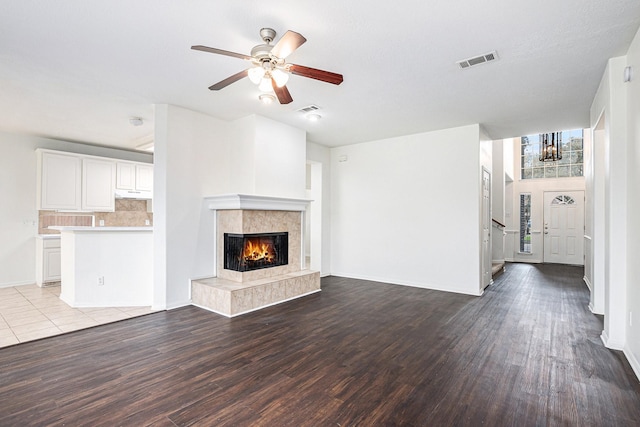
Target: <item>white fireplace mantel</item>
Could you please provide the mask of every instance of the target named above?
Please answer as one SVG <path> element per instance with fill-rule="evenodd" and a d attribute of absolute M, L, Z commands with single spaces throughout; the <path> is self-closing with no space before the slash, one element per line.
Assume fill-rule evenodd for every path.
<path fill-rule="evenodd" d="M 205 201 L 208 202 L 208 208 L 212 210 L 267 210 L 290 211 L 306 211 L 308 204 L 313 200 L 307 199 L 284 198 L 278 197 L 238 194 L 225 194 L 221 195 L 205 197 Z"/>

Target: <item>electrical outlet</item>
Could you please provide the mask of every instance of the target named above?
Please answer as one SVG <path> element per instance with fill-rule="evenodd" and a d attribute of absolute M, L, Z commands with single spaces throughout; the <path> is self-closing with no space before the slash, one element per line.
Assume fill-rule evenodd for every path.
<path fill-rule="evenodd" d="M 105 224 L 104 220 L 100 219 L 102 220 L 99 220 L 99 226 L 104 226 Z"/>
<path fill-rule="evenodd" d="M 98 286 L 103 286 L 104 284 L 104 276 L 99 276 L 98 279 Z"/>
<path fill-rule="evenodd" d="M 145 225 L 149 226 L 150 224 L 150 220 L 146 219 L 145 221 Z"/>

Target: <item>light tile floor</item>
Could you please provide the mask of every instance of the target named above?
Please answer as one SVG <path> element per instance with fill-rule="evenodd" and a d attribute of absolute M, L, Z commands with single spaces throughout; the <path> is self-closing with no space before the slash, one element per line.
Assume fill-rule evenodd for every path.
<path fill-rule="evenodd" d="M 59 299 L 60 291 L 60 286 L 45 287 L 41 288 L 34 284 L 4 288 L 0 288 L 0 347 L 2 347 L 82 329 L 142 315 L 153 312 L 149 307 L 73 308 Z"/>

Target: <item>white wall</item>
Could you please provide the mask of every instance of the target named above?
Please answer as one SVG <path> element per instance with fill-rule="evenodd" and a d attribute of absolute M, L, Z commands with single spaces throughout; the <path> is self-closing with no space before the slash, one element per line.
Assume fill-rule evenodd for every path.
<path fill-rule="evenodd" d="M 229 162 L 226 154 L 229 141 L 229 124 L 206 115 L 170 105 L 156 105 L 155 110 L 155 153 L 154 200 L 154 308 L 160 309 L 176 307 L 190 303 L 190 280 L 194 278 L 212 276 L 214 272 L 214 213 L 203 205 L 203 197 L 211 195 L 231 192 Z"/>
<path fill-rule="evenodd" d="M 255 194 L 283 197 L 298 198 L 305 198 L 306 166 L 306 135 L 305 131 L 259 116 L 255 116 L 256 120 L 255 151 Z"/>
<path fill-rule="evenodd" d="M 640 263 L 638 262 L 640 253 L 640 126 L 640 29 L 634 39 L 627 54 L 627 65 L 631 67 L 634 73 L 632 81 L 625 84 L 627 92 L 627 117 L 628 127 L 627 154 L 628 176 L 627 197 L 628 201 L 627 222 L 627 233 L 629 237 L 627 241 L 627 287 L 625 319 L 627 325 L 624 350 L 638 377 L 640 378 Z M 632 315 L 632 319 L 627 319 Z"/>
<path fill-rule="evenodd" d="M 480 287 L 479 231 L 480 221 L 480 130 L 478 124 L 463 127 L 400 137 L 331 149 L 331 268 L 334 275 L 366 279 L 478 295 Z M 347 161 L 339 160 L 347 155 Z"/>
<path fill-rule="evenodd" d="M 603 116 L 605 117 L 604 126 L 605 159 L 604 166 L 604 204 L 596 207 L 604 210 L 604 224 L 594 221 L 594 235 L 599 235 L 598 230 L 604 228 L 604 242 L 593 239 L 593 251 L 597 252 L 603 245 L 604 261 L 604 329 L 601 337 L 608 348 L 623 349 L 626 338 L 627 315 L 626 304 L 627 282 L 627 176 L 627 87 L 622 80 L 623 70 L 626 64 L 626 57 L 610 59 L 591 107 L 591 127 L 595 128 Z M 603 285 L 595 281 L 598 276 L 594 273 L 594 288 Z M 594 263 L 602 262 L 595 258 Z M 596 138 L 594 144 L 599 143 Z"/>
<path fill-rule="evenodd" d="M 321 265 L 320 270 L 321 276 L 328 276 L 331 272 L 330 252 L 331 244 L 331 149 L 325 146 L 319 145 L 311 142 L 307 142 L 306 155 L 308 161 L 319 163 L 321 166 L 321 174 L 322 178 L 321 187 L 322 216 L 321 231 Z"/>
<path fill-rule="evenodd" d="M 150 306 L 152 299 L 153 271 L 153 233 L 149 231 L 138 231 L 114 232 L 99 230 L 78 232 L 66 231 L 61 232 L 61 243 L 64 248 L 61 260 L 62 276 L 65 282 L 60 298 L 72 307 L 107 307 L 130 306 Z M 97 277 L 103 277 L 104 285 L 98 285 Z"/>
<path fill-rule="evenodd" d="M 505 224 L 504 211 L 505 184 L 504 153 L 504 144 L 502 140 L 497 140 L 492 142 L 492 156 L 493 160 L 492 165 L 492 214 L 493 218 Z"/>
<path fill-rule="evenodd" d="M 36 209 L 36 148 L 41 148 L 152 163 L 152 156 L 148 154 L 49 139 L 33 136 L 17 135 L 0 131 L 0 201 L 0 235 L 4 244 L 0 247 L 0 287 L 35 283 L 35 237 L 38 232 L 38 213 Z"/>

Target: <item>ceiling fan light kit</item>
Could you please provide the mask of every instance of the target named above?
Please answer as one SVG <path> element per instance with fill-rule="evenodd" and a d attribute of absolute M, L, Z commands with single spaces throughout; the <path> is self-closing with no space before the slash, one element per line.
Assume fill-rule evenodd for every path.
<path fill-rule="evenodd" d="M 307 40 L 301 34 L 288 30 L 275 45 L 270 45 L 276 35 L 275 29 L 263 28 L 259 31 L 264 43 L 252 48 L 250 56 L 215 48 L 195 44 L 191 49 L 228 56 L 251 61 L 253 66 L 237 73 L 209 87 L 210 90 L 220 90 L 247 76 L 255 84 L 259 86 L 259 90 L 263 92 L 270 92 L 272 89 L 280 104 L 287 104 L 293 101 L 286 85 L 291 74 L 297 75 L 337 85 L 343 82 L 343 75 L 300 65 L 286 63 L 285 59 Z"/>

